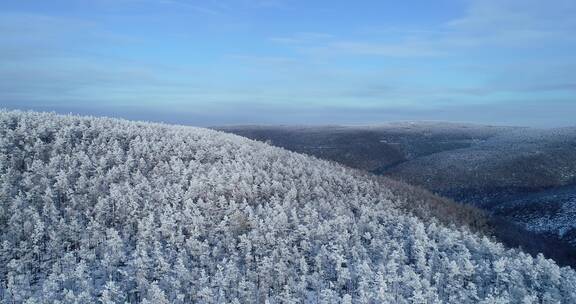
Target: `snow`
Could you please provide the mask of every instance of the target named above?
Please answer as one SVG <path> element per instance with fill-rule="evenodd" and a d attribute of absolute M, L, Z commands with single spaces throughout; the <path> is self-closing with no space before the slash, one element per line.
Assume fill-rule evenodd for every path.
<path fill-rule="evenodd" d="M 399 208 L 399 200 L 375 178 L 338 165 L 287 151 L 233 135 L 204 129 L 89 117 L 65 116 L 43 113 L 2 111 L 0 117 L 0 300 L 9 303 L 414 303 L 524 303 L 529 302 L 576 303 L 576 273 L 540 256 L 535 258 L 471 233 L 464 228 L 446 227 L 432 220 L 424 222 Z"/>

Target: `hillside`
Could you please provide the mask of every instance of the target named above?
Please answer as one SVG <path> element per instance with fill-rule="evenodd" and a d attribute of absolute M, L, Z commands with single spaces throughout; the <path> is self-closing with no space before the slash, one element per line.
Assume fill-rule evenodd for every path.
<path fill-rule="evenodd" d="M 521 225 L 524 229 L 562 241 L 572 248 L 572 255 L 576 254 L 576 228 L 570 219 L 576 211 L 574 200 L 576 191 L 576 127 L 547 130 L 519 130 L 498 136 L 468 148 L 442 152 L 403 163 L 385 172 L 387 176 L 405 181 L 459 201 L 473 204 L 499 216 Z"/>
<path fill-rule="evenodd" d="M 517 193 L 532 192 L 549 188 L 576 184 L 576 127 L 550 130 L 538 130 L 532 129 L 515 131 L 491 138 L 486 141 L 467 148 L 441 152 L 401 164 L 387 171 L 387 175 L 405 180 L 416 185 L 424 185 L 429 189 L 459 200 L 487 207 Z"/>
<path fill-rule="evenodd" d="M 394 123 L 384 125 L 347 127 L 337 126 L 315 127 L 287 127 L 247 126 L 227 127 L 222 129 L 274 144 L 292 150 L 339 162 L 352 167 L 366 170 L 423 188 L 458 202 L 471 204 L 485 210 L 494 216 L 488 224 L 498 237 L 510 246 L 521 246 L 531 253 L 542 252 L 563 264 L 576 266 L 576 228 L 570 219 L 576 211 L 573 201 L 576 194 L 576 128 L 540 129 L 451 124 L 447 123 Z M 326 149 L 317 149 L 313 147 L 326 147 Z"/>
<path fill-rule="evenodd" d="M 576 186 L 572 185 L 571 186 L 559 187 L 534 193 L 530 193 L 519 195 L 512 199 L 501 203 L 494 207 L 493 213 L 499 216 L 509 218 L 518 223 L 527 230 L 554 238 L 570 244 L 574 248 L 576 248 L 576 221 L 574 221 L 576 214 Z"/>
<path fill-rule="evenodd" d="M 11 303 L 325 303 L 576 303 L 576 272 L 570 268 L 560 268 L 552 261 L 508 249 L 463 227 L 444 225 L 425 215 L 413 216 L 407 200 L 411 195 L 400 195 L 386 186 L 381 179 L 329 162 L 298 154 L 233 135 L 205 129 L 98 118 L 66 116 L 38 113 L 0 112 L 0 300 Z"/>

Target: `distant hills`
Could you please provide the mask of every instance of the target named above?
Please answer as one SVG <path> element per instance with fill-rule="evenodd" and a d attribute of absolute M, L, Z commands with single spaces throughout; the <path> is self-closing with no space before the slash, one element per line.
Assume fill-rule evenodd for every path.
<path fill-rule="evenodd" d="M 407 181 L 413 184 L 422 185 L 431 190 L 456 199 L 488 208 L 502 200 L 519 193 L 533 192 L 560 186 L 576 184 L 576 128 L 565 128 L 548 130 L 522 129 L 503 133 L 465 148 L 445 151 L 421 157 L 405 162 L 387 170 L 379 171 L 381 173 Z"/>
<path fill-rule="evenodd" d="M 215 129 L 233 133 L 253 139 L 268 142 L 274 145 L 298 152 L 312 155 L 325 159 L 336 161 L 351 167 L 374 172 L 382 172 L 404 162 L 440 152 L 470 147 L 477 143 L 518 128 L 442 123 L 410 123 L 406 122 L 369 126 L 238 126 L 216 127 Z"/>

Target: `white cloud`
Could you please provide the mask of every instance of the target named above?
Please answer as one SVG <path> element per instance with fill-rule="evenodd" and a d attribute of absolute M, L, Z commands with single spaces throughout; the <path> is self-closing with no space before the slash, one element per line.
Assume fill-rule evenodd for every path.
<path fill-rule="evenodd" d="M 439 25 L 435 28 L 390 28 L 380 29 L 376 26 L 362 26 L 355 37 L 339 37 L 329 34 L 318 37 L 307 37 L 300 34 L 272 39 L 272 41 L 292 47 L 303 53 L 343 55 L 373 55 L 387 57 L 416 57 L 450 55 L 469 50 L 495 47 L 514 48 L 529 48 L 542 46 L 563 45 L 576 42 L 576 1 L 572 0 L 554 0 L 550 1 L 534 0 L 472 0 L 462 16 Z M 384 37 L 387 42 L 381 42 Z"/>
<path fill-rule="evenodd" d="M 447 23 L 446 27 L 452 31 L 452 35 L 461 38 L 463 36 L 474 37 L 480 45 L 492 46 L 525 47 L 537 46 L 542 44 L 575 42 L 573 35 L 576 30 L 576 1 L 570 0 L 554 0 L 550 1 L 534 0 L 472 0 L 465 15 Z"/>
<path fill-rule="evenodd" d="M 418 39 L 406 39 L 402 41 L 390 43 L 383 43 L 370 40 L 348 39 L 344 39 L 335 35 L 324 33 L 297 33 L 291 36 L 271 38 L 272 42 L 295 48 L 300 52 L 315 55 L 367 55 L 397 57 L 410 57 L 433 56 L 440 55 L 441 51 L 435 48 L 431 41 L 427 41 Z"/>
<path fill-rule="evenodd" d="M 196 12 L 204 14 L 213 15 L 222 15 L 223 11 L 219 8 L 215 8 L 211 7 L 198 5 L 190 3 L 185 1 L 177 0 L 161 0 L 158 2 L 162 4 L 173 5 L 178 6 L 182 8 L 189 9 Z"/>
<path fill-rule="evenodd" d="M 576 1 L 570 0 L 553 0 L 549 1 L 537 0 L 472 0 L 464 16 L 448 23 L 449 25 L 460 30 L 483 31 L 529 31 L 550 32 L 574 30 L 576 26 Z"/>

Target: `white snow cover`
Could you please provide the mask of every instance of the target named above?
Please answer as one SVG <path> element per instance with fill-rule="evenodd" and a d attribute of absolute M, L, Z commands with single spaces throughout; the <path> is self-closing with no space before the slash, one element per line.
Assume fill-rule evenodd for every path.
<path fill-rule="evenodd" d="M 377 180 L 340 166 L 232 135 L 204 129 L 108 119 L 13 111 L 0 111 L 0 299 L 2 303 L 375 303 L 576 303 L 576 274 L 571 268 L 559 268 L 553 261 L 533 257 L 472 234 L 463 228 L 445 227 L 432 221 L 426 224 L 396 208 L 395 198 Z"/>

